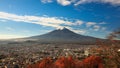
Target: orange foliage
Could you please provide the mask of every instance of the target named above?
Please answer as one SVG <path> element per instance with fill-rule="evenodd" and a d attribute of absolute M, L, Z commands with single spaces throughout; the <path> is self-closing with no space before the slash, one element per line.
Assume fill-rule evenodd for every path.
<path fill-rule="evenodd" d="M 59 58 L 55 63 L 55 66 L 58 68 L 75 68 L 75 63 L 72 57 L 71 56 L 67 58 L 63 57 Z"/>
<path fill-rule="evenodd" d="M 91 56 L 87 58 L 83 61 L 84 65 L 85 68 L 103 68 L 102 62 L 102 58 L 98 56 Z"/>
<path fill-rule="evenodd" d="M 102 63 L 102 59 L 100 57 L 96 56 L 91 56 L 87 58 L 82 61 L 77 60 L 79 59 L 73 59 L 70 55 L 69 57 L 65 58 L 67 57 L 61 57 L 54 62 L 49 58 L 44 59 L 40 62 L 35 64 L 30 65 L 29 64 L 27 68 L 104 68 Z"/>
<path fill-rule="evenodd" d="M 52 68 L 53 64 L 53 61 L 49 58 L 45 58 L 47 59 L 42 60 L 40 64 L 39 63 L 39 68 Z"/>

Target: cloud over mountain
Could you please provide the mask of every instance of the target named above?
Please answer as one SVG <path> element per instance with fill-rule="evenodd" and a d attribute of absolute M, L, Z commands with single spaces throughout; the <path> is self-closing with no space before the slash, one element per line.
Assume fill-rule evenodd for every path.
<path fill-rule="evenodd" d="M 42 17 L 34 16 L 30 16 L 26 15 L 20 16 L 21 15 L 12 14 L 4 12 L 0 12 L 0 18 L 3 19 L 15 21 L 19 22 L 23 22 L 30 23 L 37 24 L 45 26 L 48 26 L 56 28 L 64 28 L 60 25 L 63 24 L 67 26 L 70 25 L 73 25 L 73 22 L 72 22 L 58 18 L 59 17 L 48 17 L 40 16 Z"/>
<path fill-rule="evenodd" d="M 36 24 L 44 26 L 56 28 L 57 29 L 61 29 L 65 27 L 77 33 L 83 34 L 87 32 L 86 31 L 85 29 L 73 29 L 73 26 L 77 26 L 80 25 L 78 26 L 86 24 L 87 29 L 88 28 L 91 28 L 96 31 L 100 29 L 102 27 L 100 25 L 95 22 L 85 22 L 81 20 L 75 19 L 73 21 L 66 19 L 58 17 L 54 17 L 42 16 L 36 16 L 22 15 L 18 15 L 4 12 L 0 12 L 0 19 L 9 20 L 19 22 L 29 23 Z"/>

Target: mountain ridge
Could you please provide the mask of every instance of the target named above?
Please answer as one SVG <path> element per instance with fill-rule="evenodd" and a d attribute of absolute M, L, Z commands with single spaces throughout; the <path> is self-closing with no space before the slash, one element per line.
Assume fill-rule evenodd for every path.
<path fill-rule="evenodd" d="M 95 43 L 98 38 L 93 37 L 89 36 L 86 36 L 78 34 L 66 28 L 64 28 L 62 29 L 54 30 L 48 33 L 41 35 L 39 35 L 26 38 L 29 39 L 35 39 L 39 41 L 40 42 L 45 42 L 48 43 L 46 42 L 53 43 Z"/>

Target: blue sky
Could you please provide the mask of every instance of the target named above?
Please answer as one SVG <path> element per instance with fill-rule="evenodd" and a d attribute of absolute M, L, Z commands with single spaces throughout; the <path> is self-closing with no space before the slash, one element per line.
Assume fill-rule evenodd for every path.
<path fill-rule="evenodd" d="M 112 31 L 120 27 L 120 0 L 0 0 L 0 39 L 3 39 L 18 38 L 31 36 L 44 34 L 51 31 L 55 29 L 61 29 L 64 27 L 65 27 L 79 34 L 90 36 L 98 37 L 100 38 L 104 38 Z"/>

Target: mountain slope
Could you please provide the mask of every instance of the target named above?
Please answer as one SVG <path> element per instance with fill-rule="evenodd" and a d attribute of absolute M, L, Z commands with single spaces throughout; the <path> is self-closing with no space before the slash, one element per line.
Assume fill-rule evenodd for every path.
<path fill-rule="evenodd" d="M 57 42 L 64 43 L 95 43 L 95 42 L 97 38 L 95 38 L 93 37 L 80 35 L 73 32 L 66 28 L 65 28 L 61 30 L 55 30 L 46 34 L 42 35 L 34 36 L 28 38 L 31 39 L 36 39 L 40 41 L 38 42 L 52 42 L 59 43 Z"/>

